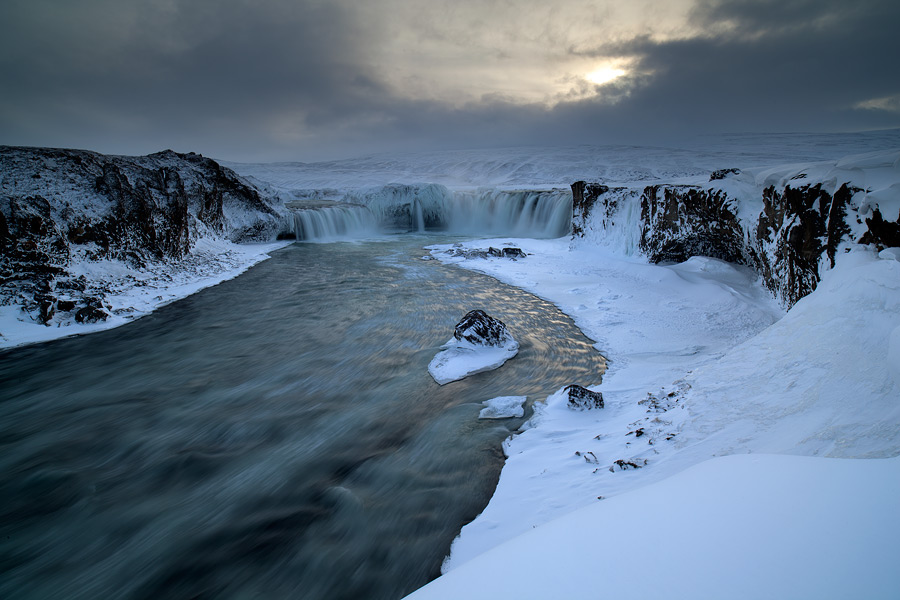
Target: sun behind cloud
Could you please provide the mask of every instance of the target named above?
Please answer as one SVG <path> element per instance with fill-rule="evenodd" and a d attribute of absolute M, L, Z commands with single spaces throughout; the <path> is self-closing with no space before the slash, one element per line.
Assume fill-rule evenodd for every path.
<path fill-rule="evenodd" d="M 595 70 L 587 74 L 585 77 L 588 81 L 596 85 L 603 85 L 621 77 L 627 74 L 626 70 L 619 68 L 604 67 Z"/>

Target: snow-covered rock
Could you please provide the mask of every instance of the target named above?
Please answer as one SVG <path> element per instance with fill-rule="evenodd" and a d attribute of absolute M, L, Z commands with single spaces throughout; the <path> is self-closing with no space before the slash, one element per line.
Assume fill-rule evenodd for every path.
<path fill-rule="evenodd" d="M 230 243 L 272 241 L 285 222 L 281 201 L 210 159 L 194 154 L 180 154 L 170 151 L 139 157 L 108 156 L 89 151 L 1 146 L 0 151 L 0 307 L 18 310 L 16 319 L 48 325 L 97 322 L 108 319 L 113 307 L 108 297 L 114 292 L 110 285 L 92 276 L 98 271 L 119 271 L 124 279 L 141 280 L 148 270 L 178 271 L 182 263 L 192 263 L 199 240 L 220 240 Z"/>
<path fill-rule="evenodd" d="M 593 391 L 579 385 L 573 384 L 565 387 L 565 391 L 568 398 L 567 405 L 570 409 L 577 410 L 582 410 L 599 409 L 604 407 L 604 400 L 601 392 Z"/>
<path fill-rule="evenodd" d="M 519 346 L 503 322 L 488 315 L 482 310 L 473 310 L 466 314 L 455 327 L 453 338 L 443 345 L 441 350 L 428 365 L 429 372 L 438 384 L 443 385 L 476 373 L 492 370 L 500 367 L 517 353 Z"/>
<path fill-rule="evenodd" d="M 653 262 L 682 262 L 693 256 L 709 256 L 749 266 L 759 273 L 764 283 L 788 308 L 815 289 L 825 270 L 834 267 L 836 255 L 842 243 L 872 244 L 880 248 L 900 247 L 900 150 L 867 153 L 834 161 L 761 169 L 725 169 L 714 172 L 706 182 L 611 187 L 600 183 L 577 182 L 572 185 L 574 209 L 573 233 L 576 237 L 616 244 L 644 254 Z"/>

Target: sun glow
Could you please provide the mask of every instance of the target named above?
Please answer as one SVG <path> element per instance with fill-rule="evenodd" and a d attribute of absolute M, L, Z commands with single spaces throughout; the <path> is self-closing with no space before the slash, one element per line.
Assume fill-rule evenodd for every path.
<path fill-rule="evenodd" d="M 585 78 L 590 82 L 597 85 L 602 85 L 610 82 L 626 74 L 626 71 L 622 69 L 605 67 L 596 70 L 586 75 Z"/>

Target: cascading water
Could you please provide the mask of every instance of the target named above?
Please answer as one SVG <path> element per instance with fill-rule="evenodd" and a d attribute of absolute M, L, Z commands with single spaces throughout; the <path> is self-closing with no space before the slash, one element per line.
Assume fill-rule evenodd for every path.
<path fill-rule="evenodd" d="M 363 206 L 348 204 L 335 203 L 328 205 L 297 207 L 292 207 L 291 233 L 297 240 L 306 241 L 331 241 L 345 239 L 357 239 L 377 235 L 379 231 L 378 224 L 375 217 L 369 209 Z"/>
<path fill-rule="evenodd" d="M 572 196 L 568 190 L 557 189 L 548 191 L 520 191 L 482 190 L 471 192 L 455 192 L 453 199 L 453 207 L 447 218 L 447 230 L 455 233 L 505 235 L 521 237 L 553 238 L 565 235 L 569 230 L 572 207 Z"/>
<path fill-rule="evenodd" d="M 567 189 L 512 191 L 494 190 L 452 191 L 444 186 L 435 184 L 418 185 L 392 185 L 346 194 L 342 200 L 369 208 L 382 231 L 403 232 L 433 230 L 463 234 L 550 238 L 563 236 L 569 231 L 572 212 L 572 193 Z"/>

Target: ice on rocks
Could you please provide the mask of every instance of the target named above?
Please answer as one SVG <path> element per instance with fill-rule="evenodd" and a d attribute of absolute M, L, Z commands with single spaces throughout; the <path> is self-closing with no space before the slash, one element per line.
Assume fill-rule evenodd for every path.
<path fill-rule="evenodd" d="M 493 318 L 480 310 L 469 311 L 456 326 L 453 337 L 442 346 L 442 351 L 437 354 L 428 366 L 429 372 L 437 383 L 441 385 L 464 378 L 470 375 L 499 368 L 509 359 L 516 355 L 519 346 L 502 321 Z"/>
<path fill-rule="evenodd" d="M 501 396 L 484 401 L 483 404 L 486 407 L 479 412 L 479 419 L 499 419 L 520 417 L 524 416 L 524 403 L 527 396 Z"/>

